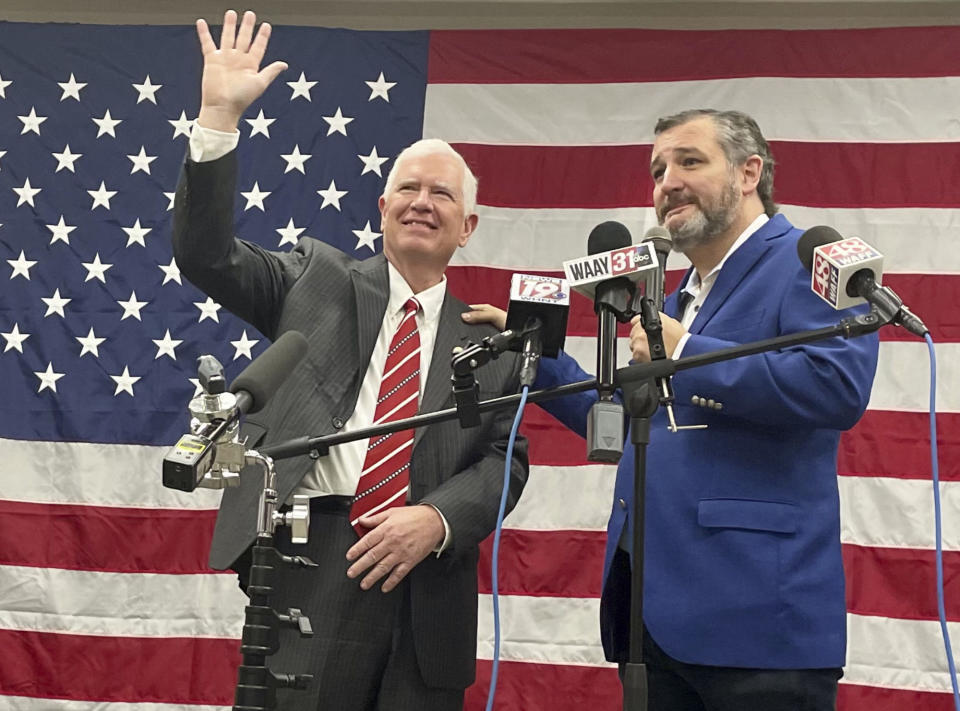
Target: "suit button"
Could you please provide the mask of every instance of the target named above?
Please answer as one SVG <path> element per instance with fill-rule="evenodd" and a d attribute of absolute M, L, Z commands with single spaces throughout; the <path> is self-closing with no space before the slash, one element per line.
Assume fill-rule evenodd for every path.
<path fill-rule="evenodd" d="M 332 424 L 335 429 L 342 429 L 344 426 L 344 420 L 339 416 L 334 416 L 332 419 Z"/>
<path fill-rule="evenodd" d="M 698 395 L 693 395 L 691 398 L 691 403 L 695 406 L 699 405 L 699 403 L 700 399 Z"/>
<path fill-rule="evenodd" d="M 707 400 L 707 407 L 712 409 L 715 408 L 715 402 L 712 398 Z"/>
<path fill-rule="evenodd" d="M 716 402 L 713 407 L 714 409 L 718 411 L 722 410 L 723 406 L 724 405 L 720 402 Z"/>
<path fill-rule="evenodd" d="M 624 498 L 618 498 L 618 503 L 621 509 L 624 510 L 627 508 L 627 504 Z"/>

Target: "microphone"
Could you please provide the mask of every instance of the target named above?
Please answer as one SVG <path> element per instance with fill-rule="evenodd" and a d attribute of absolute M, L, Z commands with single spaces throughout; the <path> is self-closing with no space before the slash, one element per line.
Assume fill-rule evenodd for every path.
<path fill-rule="evenodd" d="M 283 334 L 239 375 L 227 393 L 221 364 L 212 356 L 200 356 L 199 375 L 204 392 L 191 400 L 189 409 L 192 416 L 190 433 L 183 435 L 164 457 L 162 469 L 164 487 L 190 492 L 201 486 L 208 488 L 220 488 L 237 484 L 240 471 L 245 463 L 245 448 L 239 441 L 239 420 L 242 414 L 259 411 L 276 392 L 307 352 L 307 341 L 301 333 L 289 330 Z"/>
<path fill-rule="evenodd" d="M 510 297 L 506 320 L 506 329 L 516 335 L 509 349 L 521 352 L 520 386 L 532 387 L 541 355 L 555 358 L 564 344 L 569 310 L 570 290 L 566 280 L 557 277 L 520 274 L 512 274 Z"/>
<path fill-rule="evenodd" d="M 665 292 L 665 272 L 667 260 L 672 249 L 672 237 L 668 229 L 658 225 L 651 228 L 646 232 L 641 244 L 648 244 L 652 245 L 657 261 L 657 268 L 647 282 L 646 295 L 652 299 L 658 312 L 662 312 Z"/>
<path fill-rule="evenodd" d="M 562 262 L 565 276 L 572 289 L 592 300 L 595 300 L 597 285 L 621 278 L 632 285 L 649 277 L 658 266 L 657 256 L 651 243 L 646 242 L 633 246 L 630 232 L 623 224 L 615 221 L 608 221 L 596 226 L 588 236 L 588 256 Z"/>
<path fill-rule="evenodd" d="M 624 418 L 622 405 L 613 401 L 614 379 L 616 364 L 616 324 L 618 320 L 627 321 L 633 315 L 632 304 L 635 294 L 635 283 L 642 278 L 644 270 L 650 269 L 656 258 L 649 244 L 633 246 L 629 230 L 619 222 L 609 221 L 596 226 L 588 237 L 588 258 L 564 262 L 564 270 L 573 288 L 592 297 L 598 318 L 597 359 L 597 387 L 599 399 L 591 408 L 587 422 L 587 461 L 614 463 L 618 461 L 623 452 Z"/>
<path fill-rule="evenodd" d="M 798 255 L 806 270 L 811 272 L 811 290 L 835 309 L 840 310 L 863 303 L 869 302 L 887 322 L 897 325 L 922 338 L 929 330 L 922 321 L 909 310 L 892 290 L 881 285 L 883 255 L 858 237 L 844 238 L 830 226 L 816 226 L 805 231 L 797 244 Z"/>
<path fill-rule="evenodd" d="M 249 364 L 237 377 L 229 388 L 237 397 L 237 406 L 241 414 L 258 412 L 276 392 L 305 355 L 308 347 L 307 339 L 299 331 L 286 331 L 256 359 Z"/>

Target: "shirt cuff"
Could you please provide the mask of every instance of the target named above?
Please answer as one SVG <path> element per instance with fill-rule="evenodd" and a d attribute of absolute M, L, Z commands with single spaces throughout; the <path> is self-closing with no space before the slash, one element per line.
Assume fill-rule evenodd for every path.
<path fill-rule="evenodd" d="M 197 163 L 213 161 L 225 155 L 236 148 L 239 142 L 239 131 L 225 132 L 204 127 L 194 124 L 190 137 L 189 150 L 190 159 Z"/>
<path fill-rule="evenodd" d="M 442 512 L 437 507 L 429 503 L 424 504 L 432 507 L 437 512 L 441 519 L 444 527 L 444 538 L 440 545 L 434 549 L 434 551 L 438 557 L 451 545 L 451 530 L 448 522 Z"/>
<path fill-rule="evenodd" d="M 676 359 L 680 358 L 684 347 L 689 339 L 691 334 L 688 330 L 679 340 L 672 356 L 672 359 Z"/>

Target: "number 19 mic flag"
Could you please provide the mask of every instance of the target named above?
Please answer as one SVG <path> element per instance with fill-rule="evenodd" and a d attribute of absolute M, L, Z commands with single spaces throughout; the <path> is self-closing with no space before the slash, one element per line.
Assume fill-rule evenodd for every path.
<path fill-rule="evenodd" d="M 0 24 L 0 706 L 21 710 L 213 709 L 232 705 L 244 599 L 231 575 L 208 570 L 206 559 L 219 493 L 184 494 L 161 487 L 162 454 L 188 427 L 186 404 L 196 391 L 196 357 L 213 353 L 233 377 L 268 345 L 263 337 L 182 279 L 170 249 L 172 199 L 199 100 L 200 54 L 193 27 Z M 561 262 L 583 256 L 592 227 L 616 219 L 638 236 L 654 225 L 648 167 L 655 118 L 699 105 L 743 110 L 757 118 L 777 157 L 777 200 L 798 227 L 825 224 L 872 244 L 887 257 L 884 280 L 926 321 L 937 344 L 947 613 L 954 639 L 960 638 L 960 351 L 960 253 L 955 247 L 960 221 L 960 126 L 952 98 L 960 94 L 960 27 L 806 31 L 571 30 L 378 32 L 276 27 L 267 58 L 291 65 L 241 119 L 236 235 L 284 251 L 302 236 L 318 237 L 361 259 L 382 250 L 376 201 L 397 152 L 420 136 L 445 138 L 459 149 L 479 176 L 479 231 L 448 269 L 450 290 L 468 301 L 506 304 L 512 272 L 561 275 Z M 850 645 L 838 704 L 843 711 L 946 710 L 952 707 L 934 596 L 934 536 L 926 420 L 927 369 L 924 344 L 895 329 L 881 333 L 880 365 L 867 414 L 842 440 L 839 465 Z M 503 638 L 497 708 L 531 711 L 618 710 L 620 691 L 615 668 L 604 662 L 597 631 L 603 534 L 612 496 L 613 468 L 585 462 L 583 441 L 533 407 L 524 426 L 532 444 L 529 491 L 506 522 L 501 559 Z M 488 544 L 482 555 L 478 683 L 467 692 L 467 709 L 482 709 L 494 650 Z M 589 302 L 574 296 L 565 348 L 585 364 L 593 362 L 595 323 Z M 688 263 L 672 255 L 667 288 L 675 287 Z"/>

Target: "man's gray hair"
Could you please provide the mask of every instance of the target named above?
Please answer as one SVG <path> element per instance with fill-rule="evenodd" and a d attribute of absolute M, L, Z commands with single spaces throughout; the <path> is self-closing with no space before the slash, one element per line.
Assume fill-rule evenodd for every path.
<path fill-rule="evenodd" d="M 655 135 L 705 116 L 710 117 L 716 129 L 718 141 L 729 163 L 736 166 L 742 165 L 751 155 L 758 155 L 763 160 L 763 166 L 757 189 L 757 193 L 762 202 L 766 214 L 771 217 L 777 213 L 778 206 L 773 199 L 775 162 L 768 144 L 755 120 L 747 114 L 737 111 L 721 111 L 713 109 L 690 109 L 658 120 L 654 130 Z"/>
<path fill-rule="evenodd" d="M 464 159 L 450 144 L 443 140 L 434 138 L 418 140 L 406 148 L 396 157 L 387 178 L 383 195 L 388 196 L 394 189 L 397 177 L 396 173 L 397 167 L 403 159 L 428 155 L 444 154 L 456 157 L 463 169 L 462 193 L 464 205 L 464 215 L 469 216 L 475 212 L 477 196 L 478 181 Z"/>

